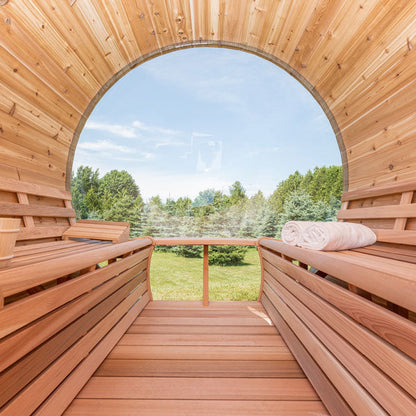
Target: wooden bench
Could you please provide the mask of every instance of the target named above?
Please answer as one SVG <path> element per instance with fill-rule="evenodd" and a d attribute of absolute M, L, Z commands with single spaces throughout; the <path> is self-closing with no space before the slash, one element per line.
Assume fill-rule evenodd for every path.
<path fill-rule="evenodd" d="M 416 323 L 396 312 L 416 312 L 416 265 L 411 261 L 349 250 L 340 252 L 320 252 L 289 246 L 278 240 L 262 238 L 259 243 L 263 274 L 261 301 L 288 345 L 330 412 L 337 415 L 369 414 L 376 415 L 416 415 Z M 352 287 L 361 289 L 351 291 L 321 276 L 330 275 Z M 390 310 L 374 302 L 373 295 L 399 308 Z M 378 245 L 366 248 L 370 253 L 379 249 Z M 360 296 L 360 291 L 372 295 L 368 298 Z"/>
<path fill-rule="evenodd" d="M 85 238 L 97 240 L 110 241 L 114 243 L 119 243 L 127 241 L 129 240 L 130 223 L 126 222 L 121 222 L 86 220 L 79 220 L 64 232 L 63 232 L 62 236 L 65 241 L 71 238 Z"/>
<path fill-rule="evenodd" d="M 56 392 L 72 399 L 93 373 L 151 298 L 148 269 L 154 242 L 149 238 L 141 238 L 117 244 L 95 241 L 56 241 L 17 247 L 10 266 L 0 272 L 0 415 L 18 415 L 43 414 L 42 406 L 46 406 Z"/>

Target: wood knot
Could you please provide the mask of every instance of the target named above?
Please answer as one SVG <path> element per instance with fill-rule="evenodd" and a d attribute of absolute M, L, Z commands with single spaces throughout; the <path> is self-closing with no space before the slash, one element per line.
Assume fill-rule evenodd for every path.
<path fill-rule="evenodd" d="M 0 6 L 3 6 L 7 4 L 9 0 L 0 0 Z"/>
<path fill-rule="evenodd" d="M 389 170 L 393 170 L 394 167 L 393 164 L 389 164 Z"/>

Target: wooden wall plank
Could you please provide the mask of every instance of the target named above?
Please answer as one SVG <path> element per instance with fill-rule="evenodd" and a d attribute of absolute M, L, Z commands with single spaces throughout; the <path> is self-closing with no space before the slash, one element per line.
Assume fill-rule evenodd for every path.
<path fill-rule="evenodd" d="M 291 73 L 298 77 L 328 110 L 331 121 L 342 129 L 338 135 L 349 159 L 349 189 L 372 187 L 373 183 L 401 181 L 413 177 L 416 171 L 413 143 L 408 133 L 416 128 L 416 119 L 411 111 L 416 84 L 412 81 L 416 66 L 413 56 L 416 52 L 414 8 L 410 2 L 368 0 L 364 3 L 358 0 L 333 2 L 326 0 L 279 2 L 239 0 L 190 2 L 185 0 L 157 0 L 151 4 L 143 0 L 132 2 L 94 0 L 88 3 L 76 1 L 51 4 L 46 0 L 29 2 L 10 2 L 0 9 L 1 20 L 3 77 L 0 87 L 0 110 L 12 113 L 13 124 L 24 123 L 45 135 L 39 142 L 53 144 L 53 139 L 65 145 L 64 152 L 51 170 L 41 161 L 32 161 L 23 148 L 7 146 L 8 162 L 49 178 L 51 184 L 64 188 L 67 161 L 71 165 L 76 140 L 94 104 L 119 76 L 152 54 L 156 56 L 171 49 L 205 44 L 238 47 L 261 54 L 280 63 Z"/>

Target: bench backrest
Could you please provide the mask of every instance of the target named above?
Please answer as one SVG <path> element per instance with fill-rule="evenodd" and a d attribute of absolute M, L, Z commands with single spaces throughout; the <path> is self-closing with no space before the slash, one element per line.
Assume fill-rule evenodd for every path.
<path fill-rule="evenodd" d="M 0 216 L 5 217 L 21 218 L 21 228 L 17 239 L 20 244 L 26 241 L 31 241 L 35 240 L 44 241 L 47 239 L 60 238 L 65 230 L 71 225 L 75 223 L 75 217 L 76 215 L 71 203 L 71 192 L 51 187 L 31 183 L 8 178 L 0 177 Z"/>
<path fill-rule="evenodd" d="M 413 180 L 398 183 L 374 187 L 369 189 L 359 190 L 344 193 L 342 199 L 342 205 L 341 209 L 338 213 L 338 219 L 344 221 L 361 223 L 370 227 L 376 232 L 378 241 L 382 243 L 408 245 L 412 246 L 416 245 L 416 182 Z"/>

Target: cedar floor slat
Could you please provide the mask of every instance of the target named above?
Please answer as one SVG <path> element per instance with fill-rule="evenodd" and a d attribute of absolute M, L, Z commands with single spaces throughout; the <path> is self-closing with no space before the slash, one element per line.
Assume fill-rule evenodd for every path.
<path fill-rule="evenodd" d="M 257 302 L 212 302 L 209 307 L 203 308 L 199 302 L 171 302 L 156 301 L 149 304 L 121 339 L 67 410 L 66 415 L 161 415 L 184 415 L 188 414 L 219 415 L 329 415 L 283 340 L 273 326 L 263 307 Z"/>
<path fill-rule="evenodd" d="M 216 335 L 225 334 L 236 334 L 259 335 L 278 335 L 278 331 L 275 327 L 267 326 L 215 326 L 193 325 L 159 325 L 155 326 L 145 325 L 139 325 L 133 324 L 126 333 L 129 334 L 173 334 L 177 335 L 184 334 L 218 334 Z"/>
<path fill-rule="evenodd" d="M 186 377 L 250 377 L 259 378 L 263 377 L 270 378 L 303 378 L 304 374 L 296 361 L 290 360 L 259 361 L 215 360 L 147 360 L 107 359 L 96 372 L 96 376 L 119 377 Z"/>
<path fill-rule="evenodd" d="M 183 416 L 187 415 L 212 416 L 324 416 L 329 415 L 325 408 L 320 401 L 254 401 L 186 400 L 146 400 L 82 399 L 76 399 L 72 404 L 66 413 L 67 416 L 88 416 L 92 415 L 109 416 L 130 416 L 134 415 L 147 416 Z"/>
<path fill-rule="evenodd" d="M 281 337 L 277 335 L 268 335 L 222 334 L 200 334 L 196 337 L 195 334 L 127 334 L 119 341 L 118 345 L 150 345 L 161 346 L 165 345 L 170 346 L 174 345 L 179 346 L 185 345 L 202 346 L 213 346 L 217 345 L 224 346 L 286 346 Z"/>

